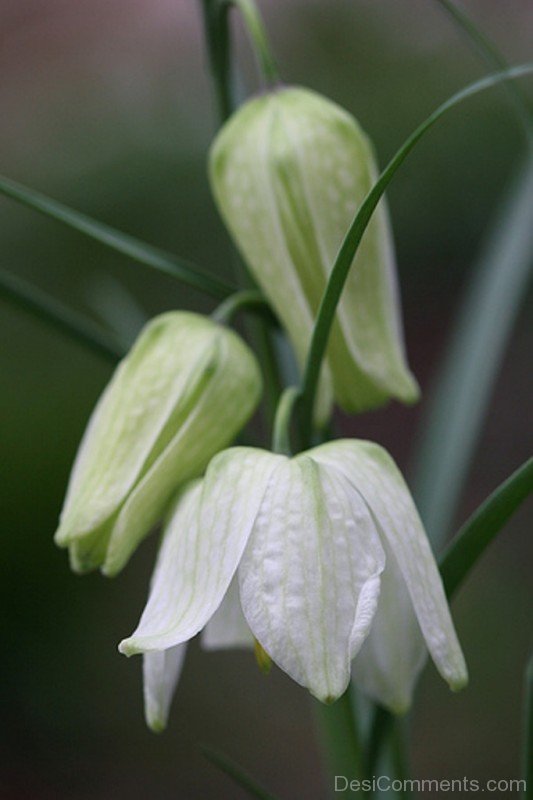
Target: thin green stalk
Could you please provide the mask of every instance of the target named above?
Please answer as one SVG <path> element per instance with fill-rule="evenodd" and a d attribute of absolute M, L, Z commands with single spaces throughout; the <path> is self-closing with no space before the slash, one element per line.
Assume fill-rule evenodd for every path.
<path fill-rule="evenodd" d="M 124 349 L 97 325 L 82 315 L 74 311 L 46 293 L 19 277 L 1 270 L 0 275 L 0 294 L 10 301 L 48 323 L 110 361 L 114 364 L 125 355 Z"/>
<path fill-rule="evenodd" d="M 337 798 L 350 798 L 354 800 L 365 796 L 363 792 L 350 789 L 350 785 L 346 786 L 344 780 L 339 781 L 339 792 L 335 786 L 335 776 L 340 776 L 350 780 L 360 781 L 364 779 L 363 747 L 357 726 L 353 705 L 352 687 L 349 687 L 342 697 L 331 705 L 324 705 L 318 702 L 314 703 L 314 711 L 318 729 L 318 736 L 327 769 L 328 778 L 331 782 L 328 788 L 328 795 Z"/>
<path fill-rule="evenodd" d="M 200 746 L 205 757 L 213 764 L 227 775 L 248 794 L 252 797 L 258 800 L 276 800 L 276 798 L 259 784 L 250 774 L 239 765 L 225 755 L 207 746 Z"/>
<path fill-rule="evenodd" d="M 370 727 L 365 755 L 365 769 L 367 777 L 371 777 L 375 772 L 379 765 L 379 760 L 385 743 L 389 737 L 394 724 L 394 718 L 392 714 L 380 705 L 374 705 L 373 714 Z"/>
<path fill-rule="evenodd" d="M 229 284 L 199 267 L 185 260 L 163 251 L 68 207 L 42 194 L 0 175 L 0 193 L 45 216 L 51 218 L 101 244 L 144 265 L 174 278 L 217 299 L 223 299 L 233 292 L 234 288 Z"/>
<path fill-rule="evenodd" d="M 525 788 L 522 794 L 524 800 L 533 800 L 533 655 L 526 668 L 525 681 L 524 723 L 523 775 L 525 782 Z"/>
<path fill-rule="evenodd" d="M 222 324 L 229 324 L 238 313 L 244 310 L 252 311 L 257 313 L 266 314 L 272 319 L 272 313 L 264 297 L 259 290 L 253 289 L 239 291 L 231 295 L 219 305 L 211 315 L 213 320 Z"/>
<path fill-rule="evenodd" d="M 298 389 L 295 387 L 289 387 L 283 391 L 279 400 L 275 417 L 273 433 L 272 450 L 276 453 L 283 454 L 288 456 L 292 456 L 292 451 L 290 439 L 290 432 L 292 411 L 295 403 L 298 397 Z"/>
<path fill-rule="evenodd" d="M 227 0 L 227 4 L 235 6 L 240 12 L 242 16 L 255 53 L 259 64 L 260 71 L 267 85 L 272 85 L 279 82 L 279 76 L 277 67 L 271 51 L 267 35 L 257 4 L 252 0 Z"/>
<path fill-rule="evenodd" d="M 464 9 L 457 3 L 447 0 L 435 0 L 452 19 L 472 43 L 484 62 L 492 69 L 505 70 L 509 68 L 509 64 L 492 40 L 472 21 Z M 533 135 L 533 110 L 527 98 L 521 91 L 519 86 L 515 83 L 505 83 L 503 87 L 516 111 L 518 117 L 521 121 L 529 138 Z"/>
<path fill-rule="evenodd" d="M 313 409 L 320 371 L 336 310 L 348 274 L 367 226 L 378 203 L 395 174 L 419 141 L 445 113 L 466 99 L 505 80 L 522 77 L 533 72 L 533 64 L 528 64 L 486 77 L 464 88 L 438 107 L 411 135 L 391 159 L 366 197 L 358 211 L 346 235 L 334 264 L 324 293 L 320 305 L 314 328 L 305 369 L 301 392 L 301 420 L 303 429 L 310 432 L 312 428 Z"/>
<path fill-rule="evenodd" d="M 229 6 L 226 0 L 201 0 L 202 4 L 204 28 L 213 87 L 216 101 L 219 120 L 222 124 L 231 114 L 236 106 L 231 59 L 229 20 Z"/>

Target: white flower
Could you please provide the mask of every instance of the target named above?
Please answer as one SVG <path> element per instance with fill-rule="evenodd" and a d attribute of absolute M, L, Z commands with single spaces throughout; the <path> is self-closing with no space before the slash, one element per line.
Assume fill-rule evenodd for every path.
<path fill-rule="evenodd" d="M 325 444 L 291 458 L 252 448 L 232 448 L 221 453 L 211 461 L 203 480 L 190 483 L 183 489 L 168 517 L 147 603 L 136 631 L 119 645 L 123 654 L 145 653 L 145 692 L 151 703 L 146 715 L 152 728 L 163 728 L 181 663 L 184 643 L 203 629 L 206 646 L 229 647 L 252 641 L 252 635 L 279 667 L 323 702 L 331 702 L 343 693 L 350 679 L 351 664 L 358 684 L 379 702 L 398 712 L 407 708 L 427 647 L 441 675 L 455 690 L 467 683 L 466 667 L 449 612 L 438 570 L 408 489 L 390 456 L 381 447 L 365 441 L 341 440 Z"/>
<path fill-rule="evenodd" d="M 227 122 L 212 145 L 210 165 L 211 184 L 221 215 L 255 278 L 278 315 L 291 340 L 301 368 L 305 364 L 317 310 L 340 247 L 355 214 L 378 177 L 372 146 L 355 119 L 340 107 L 316 93 L 294 86 L 268 92 L 244 104 Z M 418 397 L 418 388 L 405 360 L 393 244 L 385 203 L 381 201 L 365 233 L 345 285 L 331 332 L 321 379 L 317 413 L 320 420 L 327 418 L 332 396 L 345 411 L 358 412 L 383 405 L 390 397 L 413 403 Z"/>
<path fill-rule="evenodd" d="M 77 455 L 55 539 L 58 545 L 69 548 L 72 569 L 81 572 L 100 566 L 106 575 L 116 574 L 125 564 L 139 543 L 162 516 L 180 484 L 201 474 L 214 454 L 229 444 L 255 409 L 261 390 L 261 375 L 255 356 L 238 335 L 202 315 L 186 312 L 169 312 L 155 318 L 144 328 L 127 357 L 121 362 L 93 412 Z"/>

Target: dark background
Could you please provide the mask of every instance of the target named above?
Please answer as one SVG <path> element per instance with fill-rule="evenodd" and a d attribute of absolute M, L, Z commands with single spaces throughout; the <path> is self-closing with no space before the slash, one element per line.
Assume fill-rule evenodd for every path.
<path fill-rule="evenodd" d="M 98 576 L 74 577 L 52 539 L 72 460 L 89 412 L 110 375 L 111 366 L 1 299 L 0 303 L 2 599 L 4 626 L 0 687 L 2 701 L 0 797 L 9 798 L 177 799 L 234 798 L 245 796 L 202 759 L 197 743 L 209 743 L 235 757 L 283 797 L 315 800 L 325 796 L 313 733 L 311 699 L 276 669 L 265 679 L 248 653 L 201 653 L 192 645 L 167 732 L 158 737 L 145 730 L 142 714 L 140 659 L 127 660 L 117 654 L 116 643 L 133 629 L 143 605 L 154 552 L 154 542 L 145 543 L 123 575 L 111 581 Z M 204 162 L 215 124 L 197 1 L 189 0 L 0 0 L 0 170 L 92 215 L 223 273 L 229 269 L 228 244 L 209 195 Z M 305 84 L 333 98 L 354 113 L 373 138 L 382 163 L 427 113 L 454 91 L 484 71 L 462 37 L 434 3 L 417 0 L 264 0 L 262 5 L 286 82 Z M 504 187 L 518 164 L 523 141 L 504 94 L 494 89 L 454 111 L 419 147 L 389 192 L 398 251 L 410 362 L 425 391 L 430 387 L 465 280 Z M 531 545 L 526 511 L 521 511 L 484 559 L 454 603 L 454 614 L 471 672 L 470 688 L 457 697 L 450 694 L 431 665 L 423 675 L 413 725 L 412 765 L 416 777 L 519 777 L 521 683 L 531 625 Z M 213 306 L 198 295 L 2 198 L 0 202 L 0 251 L 3 265 L 130 338 L 146 316 L 177 306 L 208 310 Z M 527 416 L 531 400 L 530 361 L 533 338 L 525 303 L 507 351 L 460 508 L 459 522 L 529 454 L 531 439 Z M 515 63 L 529 59 L 533 6 L 526 0 L 479 0 L 465 5 Z M 423 404 L 411 410 L 397 406 L 341 424 L 346 432 L 380 440 L 406 469 Z M 256 75 L 243 33 L 237 25 L 237 47 L 246 84 L 253 89 Z"/>

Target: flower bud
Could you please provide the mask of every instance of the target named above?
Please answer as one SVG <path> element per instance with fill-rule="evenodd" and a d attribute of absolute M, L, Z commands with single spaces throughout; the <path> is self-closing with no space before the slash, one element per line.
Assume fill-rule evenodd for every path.
<path fill-rule="evenodd" d="M 250 270 L 277 313 L 290 338 L 301 367 L 306 359 L 315 317 L 334 261 L 355 213 L 376 180 L 377 171 L 371 144 L 353 117 L 333 103 L 308 90 L 287 87 L 251 100 L 228 121 L 214 142 L 211 153 L 210 174 L 213 191 L 221 213 Z M 405 360 L 392 240 L 386 208 L 382 200 L 370 222 L 348 276 L 331 333 L 321 381 L 318 415 L 322 420 L 328 415 L 331 395 L 347 412 L 358 412 L 380 406 L 392 397 L 408 403 L 417 400 L 419 390 Z"/>
<path fill-rule="evenodd" d="M 72 569 L 83 572 L 100 566 L 106 575 L 116 574 L 125 564 L 137 546 L 163 514 L 173 494 L 181 483 L 201 474 L 214 454 L 226 446 L 243 426 L 255 408 L 261 392 L 260 371 L 254 355 L 237 334 L 201 315 L 185 312 L 170 312 L 157 317 L 144 328 L 129 354 L 120 364 L 94 410 L 77 454 L 55 540 L 58 545 L 69 547 Z"/>

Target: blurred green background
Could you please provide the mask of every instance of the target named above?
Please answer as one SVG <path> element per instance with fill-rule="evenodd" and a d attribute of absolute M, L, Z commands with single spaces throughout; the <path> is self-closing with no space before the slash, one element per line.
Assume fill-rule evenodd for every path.
<path fill-rule="evenodd" d="M 316 800 L 326 795 L 312 728 L 311 699 L 277 670 L 264 678 L 248 653 L 201 653 L 193 644 L 165 735 L 157 737 L 146 730 L 142 715 L 140 660 L 118 656 L 116 643 L 133 629 L 144 603 L 155 543 L 144 544 L 124 574 L 111 582 L 99 576 L 74 577 L 52 539 L 71 464 L 89 412 L 109 376 L 111 366 L 0 299 L 2 579 L 4 631 L 1 665 L 2 725 L 0 796 L 7 799 L 238 798 L 245 796 L 202 758 L 197 743 L 209 743 L 238 759 L 282 797 Z M 73 206 L 223 274 L 229 270 L 230 250 L 207 189 L 205 160 L 215 123 L 197 0 L 47 0 L 0 0 L 0 171 Z M 352 111 L 371 135 L 383 163 L 419 121 L 443 99 L 484 71 L 464 40 L 435 4 L 424 0 L 263 0 L 262 5 L 285 80 L 320 90 Z M 395 181 L 389 196 L 396 235 L 410 363 L 428 391 L 467 275 L 502 192 L 518 165 L 524 141 L 503 92 L 493 89 L 456 110 L 422 144 Z M 454 614 L 472 675 L 469 690 L 453 697 L 429 666 L 421 682 L 413 725 L 412 767 L 416 777 L 518 777 L 519 768 L 520 701 L 531 626 L 531 542 L 526 509 L 520 511 L 454 602 Z M 2 198 L 0 202 L 0 251 L 3 265 L 129 338 L 146 316 L 175 307 L 212 308 L 206 299 Z M 531 351 L 533 344 L 526 299 L 505 359 L 461 505 L 459 522 L 530 452 Z M 514 63 L 530 59 L 533 6 L 526 0 L 478 0 L 466 6 Z M 423 403 L 414 410 L 396 406 L 352 420 L 340 419 L 344 432 L 379 440 L 407 468 Z M 236 25 L 236 46 L 246 87 L 253 89 L 256 77 L 242 29 Z"/>

